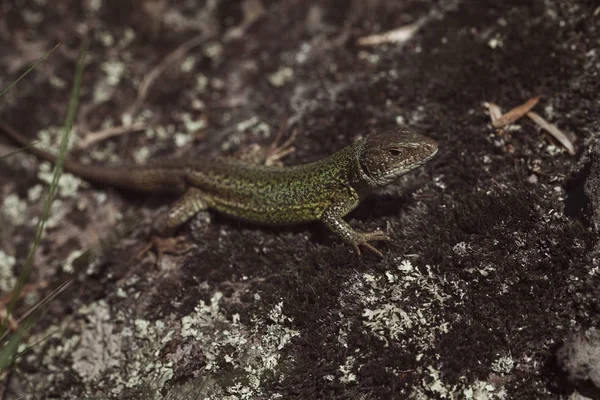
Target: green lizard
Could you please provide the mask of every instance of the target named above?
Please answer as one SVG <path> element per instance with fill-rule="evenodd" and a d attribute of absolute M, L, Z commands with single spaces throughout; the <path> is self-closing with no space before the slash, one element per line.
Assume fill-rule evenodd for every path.
<path fill-rule="evenodd" d="M 368 242 L 391 240 L 388 236 L 380 232 L 357 232 L 342 218 L 374 189 L 390 184 L 402 175 L 420 166 L 432 158 L 439 151 L 435 141 L 408 128 L 399 128 L 372 134 L 317 162 L 289 167 L 256 165 L 229 158 L 212 157 L 196 160 L 172 160 L 156 161 L 140 166 L 90 166 L 65 159 L 64 170 L 93 183 L 142 192 L 159 192 L 180 195 L 179 200 L 153 223 L 153 230 L 156 234 L 143 252 L 155 246 L 159 260 L 164 252 L 179 252 L 181 238 L 173 238 L 176 229 L 200 211 L 210 209 L 234 218 L 254 223 L 271 225 L 292 224 L 318 220 L 344 242 L 352 246 L 360 256 L 360 245 L 381 256 L 381 253 Z M 0 129 L 8 136 L 21 145 L 28 146 L 31 141 L 6 124 L 0 124 Z M 29 145 L 27 151 L 44 160 L 55 162 L 56 156 Z"/>

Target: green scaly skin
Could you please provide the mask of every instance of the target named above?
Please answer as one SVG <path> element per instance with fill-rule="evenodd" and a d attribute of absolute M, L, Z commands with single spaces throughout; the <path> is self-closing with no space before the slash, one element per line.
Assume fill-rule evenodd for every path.
<path fill-rule="evenodd" d="M 169 211 L 158 217 L 152 228 L 159 236 L 152 240 L 159 253 L 175 250 L 179 244 L 162 238 L 173 235 L 176 229 L 199 211 L 210 209 L 234 218 L 254 223 L 273 225 L 293 224 L 319 220 L 344 242 L 353 246 L 359 255 L 359 245 L 381 255 L 369 242 L 391 239 L 380 232 L 357 232 L 342 218 L 352 210 L 374 189 L 392 183 L 402 175 L 422 165 L 434 156 L 438 149 L 435 141 L 407 128 L 400 128 L 370 135 L 318 162 L 288 167 L 254 165 L 227 158 L 211 157 L 201 160 L 169 160 L 153 162 L 143 166 L 125 166 L 109 167 L 89 166 L 68 160 L 64 164 L 64 170 L 91 182 L 135 191 L 173 193 L 181 196 Z M 8 136 L 23 146 L 29 145 L 29 140 L 6 124 L 0 124 L 0 129 Z M 28 147 L 28 151 L 45 160 L 55 162 L 55 156 L 34 147 Z"/>

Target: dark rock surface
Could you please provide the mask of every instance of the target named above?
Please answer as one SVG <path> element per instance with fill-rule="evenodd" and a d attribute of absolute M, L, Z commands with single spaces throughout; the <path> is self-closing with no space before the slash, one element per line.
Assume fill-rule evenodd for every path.
<path fill-rule="evenodd" d="M 574 333 L 557 352 L 557 359 L 559 364 L 566 373 L 569 381 L 581 387 L 581 391 L 586 395 L 595 398 L 600 397 L 600 330 L 591 328 L 586 331 Z"/>
<path fill-rule="evenodd" d="M 153 257 L 135 260 L 156 209 L 171 200 L 157 196 L 145 197 L 87 185 L 66 175 L 48 230 L 36 259 L 32 282 L 48 280 L 50 289 L 71 276 L 74 282 L 51 302 L 27 343 L 42 341 L 17 361 L 17 372 L 4 375 L 6 398 L 235 399 L 390 399 L 413 398 L 523 399 L 568 398 L 577 389 L 557 365 L 557 351 L 573 332 L 600 326 L 600 275 L 598 237 L 581 201 L 591 150 L 600 140 L 600 8 L 596 1 L 483 1 L 479 0 L 397 1 L 225 1 L 7 0 L 0 3 L 0 87 L 5 87 L 56 43 L 63 43 L 38 69 L 0 99 L 0 117 L 34 138 L 38 134 L 56 145 L 57 129 L 64 121 L 75 64 L 82 44 L 90 47 L 75 131 L 80 142 L 89 133 L 130 120 L 149 125 L 146 131 L 121 135 L 71 152 L 72 158 L 99 163 L 139 161 L 161 156 L 198 157 L 213 153 L 227 154 L 254 143 L 269 145 L 282 122 L 297 131 L 296 152 L 285 160 L 286 164 L 314 161 L 343 147 L 360 136 L 401 123 L 412 125 L 438 141 L 441 153 L 422 168 L 370 197 L 348 219 L 357 230 L 386 229 L 394 241 L 380 246 L 385 258 L 368 255 L 358 259 L 317 224 L 287 228 L 266 228 L 243 224 L 211 214 L 198 216 L 180 232 L 197 245 L 186 255 L 166 258 L 160 269 L 153 268 Z M 26 257 L 41 208 L 39 180 L 47 176 L 32 157 L 20 154 L 0 161 L 0 283 L 6 291 L 14 280 L 15 265 Z M 577 138 L 574 157 L 525 117 L 502 131 L 492 128 L 483 102 L 494 102 L 506 110 L 540 94 L 536 112 Z M 131 209 L 145 216 L 140 226 L 91 265 L 71 270 L 74 258 L 113 231 L 121 215 Z M 135 104 L 143 78 L 181 44 L 197 36 L 197 46 L 163 70 L 142 100 Z M 361 47 L 357 40 L 417 22 L 418 28 L 408 40 Z"/>

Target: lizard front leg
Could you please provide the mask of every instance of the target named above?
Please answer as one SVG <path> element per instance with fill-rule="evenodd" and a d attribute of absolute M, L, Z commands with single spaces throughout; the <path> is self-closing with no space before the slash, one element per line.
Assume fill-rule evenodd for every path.
<path fill-rule="evenodd" d="M 189 188 L 179 200 L 172 205 L 170 209 L 165 212 L 160 214 L 152 225 L 152 230 L 153 234 L 148 245 L 143 248 L 138 254 L 138 259 L 151 249 L 155 247 L 157 254 L 157 258 L 156 263 L 159 264 L 164 253 L 181 254 L 190 250 L 191 246 L 187 244 L 184 237 L 173 237 L 177 228 L 183 224 L 200 211 L 209 209 L 205 194 L 197 188 Z"/>
<path fill-rule="evenodd" d="M 390 237 L 380 232 L 357 232 L 342 218 L 359 204 L 359 195 L 350 187 L 335 193 L 332 203 L 324 212 L 321 218 L 326 227 L 339 237 L 342 241 L 353 246 L 358 256 L 362 255 L 358 246 L 363 246 L 374 253 L 382 257 L 382 253 L 370 244 L 371 241 L 391 241 Z"/>

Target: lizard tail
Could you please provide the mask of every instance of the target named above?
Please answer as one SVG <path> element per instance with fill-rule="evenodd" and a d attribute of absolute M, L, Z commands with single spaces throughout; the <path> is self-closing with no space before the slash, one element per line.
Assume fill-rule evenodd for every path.
<path fill-rule="evenodd" d="M 57 160 L 56 156 L 50 153 L 35 147 L 35 143 L 10 126 L 0 121 L 0 129 L 5 133 L 3 134 L 11 139 L 19 145 L 24 147 L 23 150 L 28 152 L 43 160 L 50 162 L 53 164 L 55 164 Z M 67 168 L 66 164 L 68 160 L 65 160 L 64 167 L 66 171 Z"/>
<path fill-rule="evenodd" d="M 87 181 L 98 184 L 112 186 L 129 190 L 155 192 L 153 191 L 179 193 L 184 192 L 185 186 L 182 177 L 176 172 L 165 173 L 156 170 L 148 172 L 144 168 L 128 167 L 102 167 L 90 166 L 70 160 L 66 159 L 62 162 L 64 171 L 71 173 Z M 45 161 L 56 164 L 57 156 L 36 147 L 30 140 L 15 129 L 0 121 L 0 130 L 8 137 L 19 145 L 24 147 L 24 151 L 28 152 Z"/>

